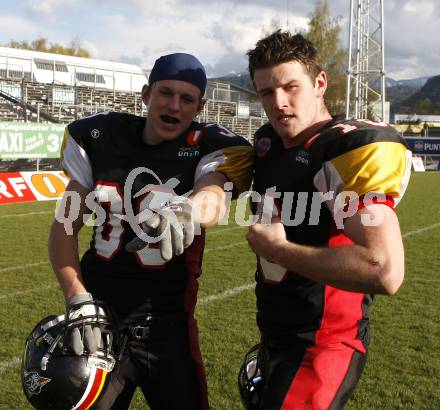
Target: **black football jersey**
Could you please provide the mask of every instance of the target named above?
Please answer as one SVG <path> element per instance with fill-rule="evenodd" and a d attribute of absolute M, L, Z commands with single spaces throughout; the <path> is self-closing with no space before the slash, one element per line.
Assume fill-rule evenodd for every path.
<path fill-rule="evenodd" d="M 299 244 L 315 246 L 341 246 L 353 243 L 344 235 L 340 224 L 341 211 L 346 209 L 345 192 L 358 198 L 357 207 L 362 206 L 362 201 L 370 194 L 383 194 L 381 201 L 393 207 L 397 205 L 405 191 L 410 175 L 411 153 L 407 150 L 403 140 L 388 124 L 365 121 L 334 119 L 306 142 L 296 147 L 286 149 L 270 124 L 266 124 L 258 130 L 255 136 L 256 155 L 254 177 L 254 189 L 262 196 L 270 191 L 278 193 L 275 197 L 275 213 L 281 217 L 288 239 Z M 371 302 L 372 296 L 341 290 L 314 282 L 269 261 L 259 256 L 257 266 L 257 321 L 263 334 L 277 341 L 291 341 L 297 339 L 315 344 L 342 342 L 349 343 L 362 351 L 368 343 L 368 307 Z"/>
<path fill-rule="evenodd" d="M 82 276 L 86 287 L 95 297 L 108 303 L 123 317 L 136 311 L 193 311 L 197 289 L 196 278 L 200 275 L 205 234 L 196 235 L 194 242 L 183 254 L 166 263 L 161 257 L 158 244 L 150 244 L 139 252 L 127 253 L 124 246 L 136 236 L 125 217 L 128 205 L 135 215 L 139 213 L 148 197 L 148 192 L 135 196 L 148 185 L 162 185 L 174 179 L 179 183 L 172 188 L 177 195 L 188 194 L 200 177 L 211 172 L 223 172 L 232 183 L 237 192 L 247 190 L 250 183 L 252 160 L 252 148 L 247 141 L 218 124 L 201 124 L 194 122 L 184 134 L 172 141 L 166 141 L 156 145 L 148 145 L 141 140 L 146 118 L 120 113 L 103 113 L 73 122 L 66 127 L 62 156 L 62 166 L 68 176 L 92 191 L 99 206 L 98 211 L 105 214 L 104 223 L 93 227 L 93 236 L 90 247 L 81 259 Z"/>

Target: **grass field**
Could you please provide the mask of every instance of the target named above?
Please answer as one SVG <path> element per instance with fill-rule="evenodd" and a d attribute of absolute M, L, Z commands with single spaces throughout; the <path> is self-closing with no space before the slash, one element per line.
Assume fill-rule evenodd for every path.
<path fill-rule="evenodd" d="M 398 294 L 393 297 L 376 297 L 372 310 L 372 343 L 366 369 L 353 398 L 346 408 L 351 410 L 392 409 L 440 409 L 440 351 L 439 347 L 440 335 L 440 173 L 414 174 L 406 195 L 398 209 L 406 251 L 406 280 Z M 0 206 L 0 274 L 1 280 L 0 303 L 0 409 L 29 409 L 19 381 L 20 358 L 25 338 L 37 321 L 51 313 L 62 313 L 64 308 L 63 299 L 47 260 L 47 239 L 54 208 L 53 201 Z M 228 410 L 241 409 L 236 383 L 236 376 L 243 354 L 258 338 L 255 323 L 255 299 L 252 287 L 254 267 L 254 259 L 244 239 L 245 229 L 232 225 L 213 228 L 208 232 L 203 274 L 200 282 L 199 303 L 197 311 L 201 343 L 208 379 L 211 407 L 215 410 Z M 81 234 L 81 252 L 88 246 L 90 231 L 88 227 Z M 140 395 L 136 395 L 130 409 L 142 409 L 147 408 Z"/>

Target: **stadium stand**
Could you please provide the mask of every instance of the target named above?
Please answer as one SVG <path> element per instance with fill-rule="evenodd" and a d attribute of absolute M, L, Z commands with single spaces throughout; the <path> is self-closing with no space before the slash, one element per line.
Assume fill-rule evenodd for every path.
<path fill-rule="evenodd" d="M 147 73 L 135 65 L 10 48 L 0 46 L 0 121 L 41 122 L 64 123 L 92 114 L 105 111 L 115 111 L 132 113 L 138 115 L 146 115 L 146 108 L 141 102 L 140 92 L 143 84 L 147 82 Z M 254 133 L 267 119 L 261 106 L 255 99 L 255 92 L 242 87 L 224 83 L 209 81 L 205 97 L 209 100 L 198 120 L 205 122 L 218 122 L 251 140 Z M 51 159 L 19 159 L 12 161 L 0 160 L 0 171 L 51 169 L 58 166 L 58 162 Z"/>

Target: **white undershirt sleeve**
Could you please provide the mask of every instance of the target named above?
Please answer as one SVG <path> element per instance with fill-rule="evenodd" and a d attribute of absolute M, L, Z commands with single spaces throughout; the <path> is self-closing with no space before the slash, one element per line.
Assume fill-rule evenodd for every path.
<path fill-rule="evenodd" d="M 90 190 L 92 190 L 94 186 L 92 169 L 89 157 L 86 152 L 70 135 L 66 135 L 67 143 L 62 155 L 61 166 L 70 179 L 75 180 L 84 187 Z"/>

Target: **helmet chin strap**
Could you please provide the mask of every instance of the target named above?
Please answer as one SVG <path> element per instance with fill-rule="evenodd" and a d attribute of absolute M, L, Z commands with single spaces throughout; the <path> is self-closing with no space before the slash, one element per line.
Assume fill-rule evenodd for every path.
<path fill-rule="evenodd" d="M 42 330 L 46 332 L 43 337 L 50 345 L 48 350 L 42 358 L 40 362 L 40 367 L 44 372 L 47 368 L 47 364 L 51 356 L 57 345 L 65 334 L 65 330 L 59 332 L 56 338 L 52 338 L 52 337 L 47 331 L 47 330 L 56 326 L 65 321 L 65 315 L 61 315 L 46 323 L 42 326 Z"/>
<path fill-rule="evenodd" d="M 61 332 L 57 335 L 57 336 L 52 342 L 48 350 L 43 356 L 41 360 L 40 365 L 41 370 L 45 371 L 47 369 L 47 365 L 50 358 L 57 345 L 65 334 L 65 330 Z"/>
<path fill-rule="evenodd" d="M 50 321 L 49 321 L 42 326 L 42 329 L 46 332 L 48 329 L 53 327 L 65 321 L 65 315 L 60 315 L 54 319 Z"/>

